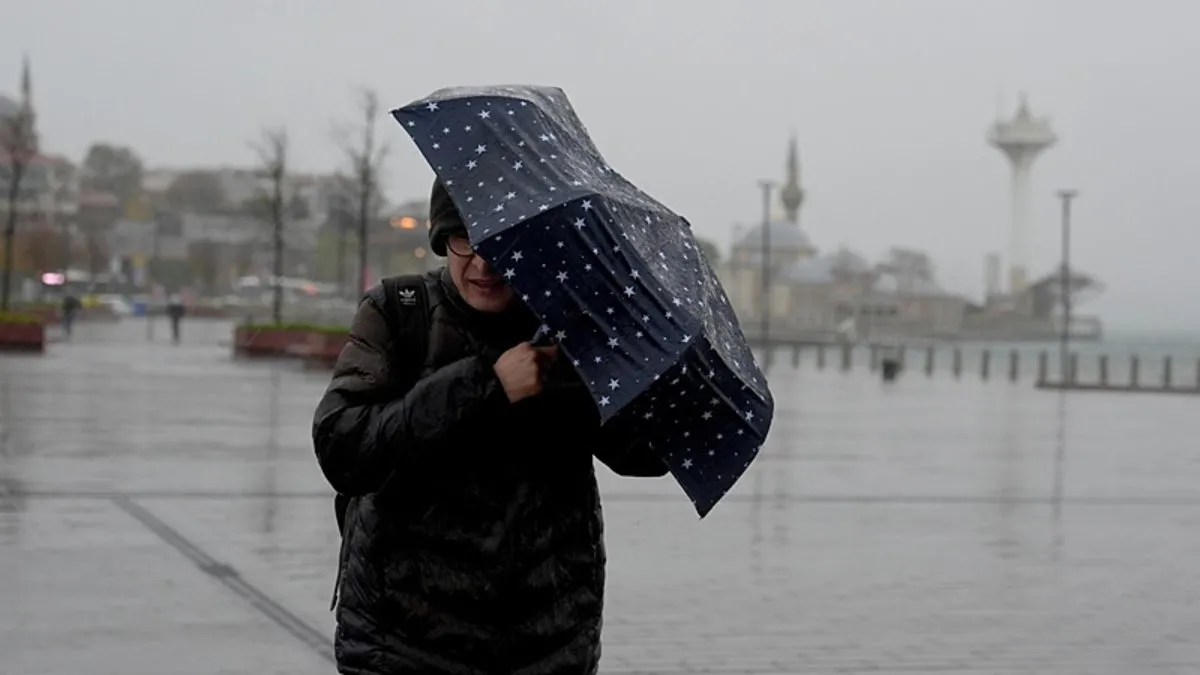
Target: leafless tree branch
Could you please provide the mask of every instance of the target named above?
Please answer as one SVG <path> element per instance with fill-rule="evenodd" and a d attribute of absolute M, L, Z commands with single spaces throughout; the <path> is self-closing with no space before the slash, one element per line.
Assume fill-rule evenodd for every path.
<path fill-rule="evenodd" d="M 261 162 L 261 167 L 264 175 L 270 182 L 269 194 L 265 195 L 265 207 L 264 212 L 272 226 L 273 260 L 273 290 L 272 319 L 276 325 L 282 324 L 282 284 L 283 270 L 285 205 L 284 184 L 287 176 L 289 143 L 286 129 L 279 127 L 264 129 L 259 140 L 253 144 Z"/>
<path fill-rule="evenodd" d="M 380 114 L 380 106 L 377 91 L 362 88 L 359 94 L 358 106 L 360 123 L 356 125 L 335 125 L 339 145 L 347 158 L 349 166 L 348 177 L 357 214 L 359 256 L 358 277 L 358 289 L 360 294 L 366 290 L 366 274 L 369 245 L 369 224 L 377 214 L 381 204 L 380 176 L 390 149 L 387 143 L 379 141 L 376 135 L 376 127 Z"/>
<path fill-rule="evenodd" d="M 4 239 L 4 263 L 3 284 L 0 290 L 0 312 L 7 311 L 9 307 L 12 279 L 15 236 L 21 185 L 29 162 L 33 154 L 33 141 L 27 109 L 23 106 L 16 115 L 0 117 L 0 152 L 7 169 L 8 189 L 6 206 L 7 218 Z"/>

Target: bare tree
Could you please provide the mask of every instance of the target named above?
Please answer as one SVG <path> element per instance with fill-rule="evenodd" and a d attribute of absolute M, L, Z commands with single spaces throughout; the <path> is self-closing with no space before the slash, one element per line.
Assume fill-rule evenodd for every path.
<path fill-rule="evenodd" d="M 338 296 L 343 298 L 347 297 L 346 280 L 346 253 L 352 216 L 352 190 L 348 178 L 339 172 L 334 175 L 335 186 L 326 215 L 327 219 L 334 224 L 336 231 L 334 271 Z"/>
<path fill-rule="evenodd" d="M 348 181 L 353 194 L 358 230 L 358 290 L 360 295 L 366 291 L 366 275 L 369 245 L 369 224 L 378 212 L 381 200 L 379 186 L 381 169 L 389 149 L 386 143 L 382 143 L 377 140 L 375 131 L 380 109 L 378 95 L 374 90 L 365 89 L 360 92 L 359 107 L 360 123 L 357 127 L 343 128 L 339 135 L 339 144 L 350 163 Z M 340 239 L 345 239 L 345 231 Z"/>
<path fill-rule="evenodd" d="M 33 153 L 33 142 L 27 108 L 23 105 L 15 115 L 0 117 L 0 160 L 4 160 L 7 171 L 8 188 L 7 197 L 7 220 L 4 238 L 4 264 L 3 285 L 0 291 L 0 313 L 9 309 L 14 259 L 15 238 L 21 185 Z"/>
<path fill-rule="evenodd" d="M 272 225 L 273 257 L 273 289 L 272 320 L 277 325 L 282 324 L 282 313 L 283 295 L 282 288 L 284 243 L 284 222 L 286 206 L 284 195 L 284 183 L 287 173 L 288 138 L 285 128 L 271 128 L 263 131 L 261 139 L 254 145 L 262 162 L 262 171 L 272 184 L 268 194 L 263 195 L 265 209 L 262 211 Z"/>

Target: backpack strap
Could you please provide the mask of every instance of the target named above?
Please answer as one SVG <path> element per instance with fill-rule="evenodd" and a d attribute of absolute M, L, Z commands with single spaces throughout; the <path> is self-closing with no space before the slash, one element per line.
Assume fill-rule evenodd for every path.
<path fill-rule="evenodd" d="M 431 313 L 429 296 L 430 291 L 424 275 L 404 275 L 382 279 L 381 283 L 384 299 L 382 310 L 392 338 L 388 366 L 392 371 L 392 379 L 399 395 L 408 392 L 420 379 L 427 361 Z M 335 609 L 338 598 L 338 588 L 348 553 L 348 548 L 345 535 L 350 512 L 357 504 L 357 498 L 338 493 L 334 500 L 335 515 L 342 540 L 339 555 L 339 563 L 330 610 Z"/>
<path fill-rule="evenodd" d="M 419 381 L 427 361 L 430 323 L 429 292 L 424 275 L 405 275 L 386 278 L 381 281 L 384 300 L 382 310 L 392 338 L 388 366 L 392 371 L 394 385 L 398 394 L 406 393 Z M 335 510 L 339 531 L 344 536 L 348 513 L 355 499 L 339 493 L 335 497 Z"/>
<path fill-rule="evenodd" d="M 381 285 L 383 289 L 385 304 L 383 308 L 393 339 L 392 344 L 398 347 L 390 357 L 395 383 L 405 391 L 411 388 L 420 378 L 428 356 L 430 321 L 430 306 L 429 289 L 424 275 L 404 275 L 382 279 Z"/>
<path fill-rule="evenodd" d="M 405 275 L 385 278 L 381 282 L 383 298 L 382 312 L 392 338 L 391 343 L 392 351 L 389 355 L 388 367 L 392 372 L 394 384 L 398 391 L 407 392 L 420 378 L 427 359 L 428 351 L 430 310 L 429 305 L 429 291 L 423 275 Z M 335 510 L 339 532 L 344 533 L 346 512 L 351 498 L 338 493 L 335 497 Z"/>

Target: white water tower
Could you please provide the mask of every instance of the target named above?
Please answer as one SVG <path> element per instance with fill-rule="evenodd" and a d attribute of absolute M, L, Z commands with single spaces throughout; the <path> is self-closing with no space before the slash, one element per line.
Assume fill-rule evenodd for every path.
<path fill-rule="evenodd" d="M 1056 143 L 1058 139 L 1053 131 L 1047 118 L 1036 118 L 1030 113 L 1026 96 L 1022 94 L 1018 109 L 1013 119 L 996 121 L 988 132 L 987 139 L 990 144 L 1003 152 L 1010 162 L 1012 169 L 1011 204 L 1011 225 L 1009 245 L 1009 292 L 1015 295 L 1025 290 L 1028 282 L 1027 269 L 1029 258 L 1029 243 L 1031 183 L 1031 171 L 1033 162 L 1042 152 Z"/>

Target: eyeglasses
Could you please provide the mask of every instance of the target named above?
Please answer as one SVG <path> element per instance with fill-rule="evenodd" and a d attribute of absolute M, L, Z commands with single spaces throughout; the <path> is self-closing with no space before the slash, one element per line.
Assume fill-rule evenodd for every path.
<path fill-rule="evenodd" d="M 459 257 L 470 257 L 475 255 L 475 251 L 468 238 L 463 236 L 451 236 L 447 242 L 447 247 L 450 252 Z"/>

